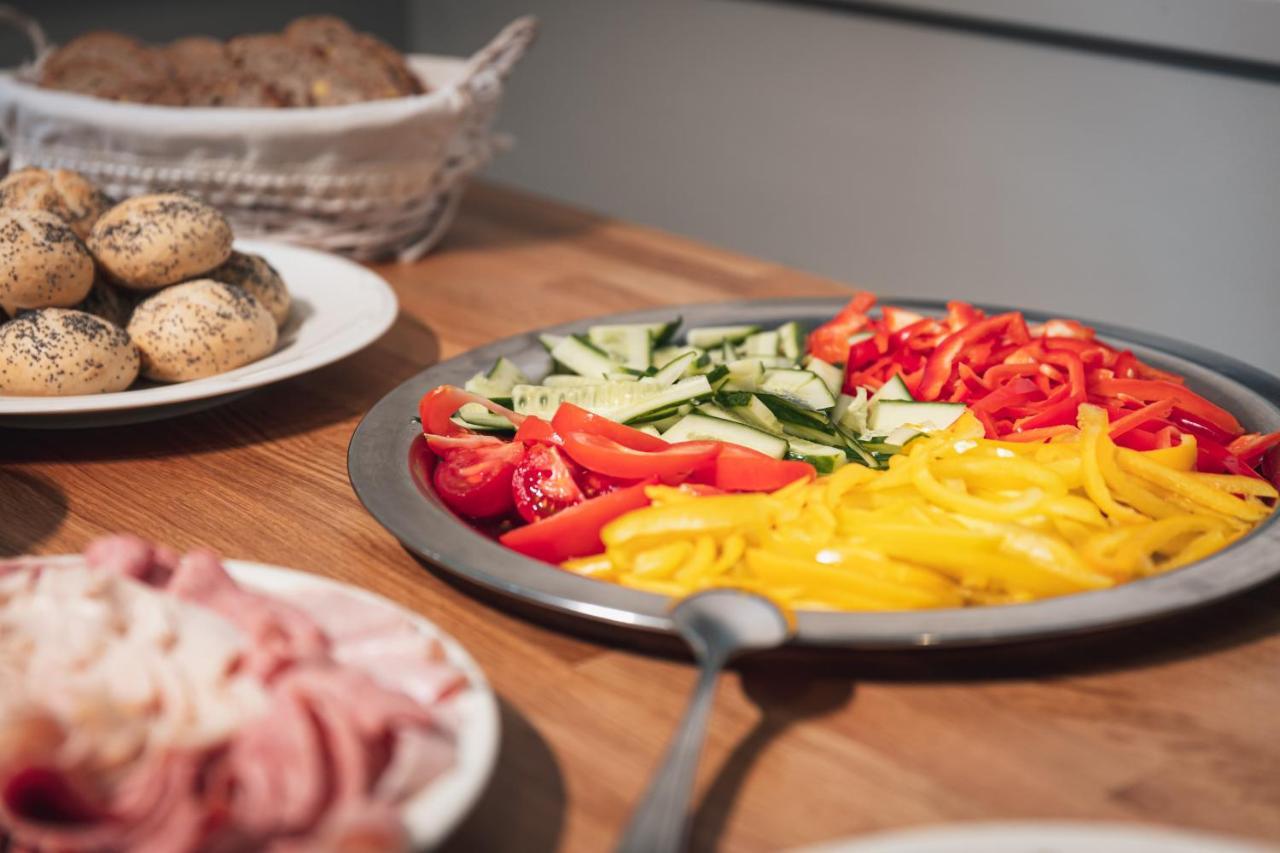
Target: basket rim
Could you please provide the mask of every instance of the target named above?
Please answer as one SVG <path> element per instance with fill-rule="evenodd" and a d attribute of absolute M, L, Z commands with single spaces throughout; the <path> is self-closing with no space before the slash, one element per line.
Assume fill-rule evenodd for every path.
<path fill-rule="evenodd" d="M 105 121 L 133 132 L 163 132 L 169 135 L 179 126 L 183 135 L 241 135 L 247 130 L 341 131 L 360 121 L 392 122 L 439 110 L 455 110 L 465 98 L 462 88 L 469 60 L 463 57 L 413 53 L 404 56 L 411 65 L 427 64 L 455 66 L 459 77 L 426 93 L 350 104 L 299 108 L 209 107 L 173 106 L 116 101 L 84 94 L 44 88 L 21 78 L 19 69 L 0 69 L 0 109 L 26 108 L 39 110 L 45 115 L 84 124 L 96 124 Z M 174 120 L 180 117 L 183 123 L 175 126 Z"/>

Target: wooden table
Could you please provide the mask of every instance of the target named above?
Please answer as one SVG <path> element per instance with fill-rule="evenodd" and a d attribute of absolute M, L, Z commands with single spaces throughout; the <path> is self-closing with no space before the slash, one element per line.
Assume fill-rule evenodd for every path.
<path fill-rule="evenodd" d="M 150 424 L 90 431 L 0 432 L 0 554 L 74 552 L 100 532 L 128 530 L 182 547 L 206 544 L 232 556 L 308 569 L 370 588 L 435 620 L 472 650 L 502 699 L 503 743 L 494 782 L 450 845 L 455 850 L 600 851 L 612 845 L 674 728 L 695 675 L 689 665 L 557 632 L 478 602 L 417 563 L 361 508 L 346 480 L 346 445 L 358 420 L 386 391 L 429 364 L 500 337 L 547 324 L 646 306 L 750 297 L 840 294 L 838 283 L 491 186 L 475 187 L 446 243 L 424 262 L 376 268 L 396 287 L 403 311 L 393 330 L 368 350 L 313 374 L 276 385 L 207 412 Z M 1143 821 L 1280 840 L 1280 585 L 1274 584 L 1231 602 L 1164 624 L 1078 641 L 972 654 L 844 655 L 763 665 L 723 679 L 701 775 L 695 826 L 695 847 L 761 851 L 883 829 L 949 821 L 1043 818 Z"/>

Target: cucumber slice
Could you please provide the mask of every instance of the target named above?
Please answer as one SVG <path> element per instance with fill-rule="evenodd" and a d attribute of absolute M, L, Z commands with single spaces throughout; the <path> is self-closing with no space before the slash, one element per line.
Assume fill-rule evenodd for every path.
<path fill-rule="evenodd" d="M 759 325 L 738 325 L 736 326 L 714 326 L 694 328 L 688 330 L 686 337 L 687 342 L 691 345 L 705 349 L 710 349 L 726 343 L 739 343 L 760 330 Z"/>
<path fill-rule="evenodd" d="M 570 402 L 596 413 L 611 417 L 613 411 L 657 397 L 668 389 L 659 386 L 636 382 L 607 382 L 600 380 L 589 384 L 569 385 L 519 385 L 512 389 L 512 409 L 523 414 L 530 414 L 549 419 L 563 402 Z"/>
<path fill-rule="evenodd" d="M 877 435 L 887 435 L 903 427 L 911 427 L 924 432 L 929 432 L 945 429 L 961 416 L 967 407 L 962 403 L 919 402 L 896 400 L 882 400 L 871 407 L 868 423 L 869 430 Z"/>
<path fill-rule="evenodd" d="M 819 377 L 829 389 L 832 395 L 839 395 L 843 386 L 844 374 L 842 369 L 814 356 L 809 356 L 804 361 L 804 367 Z"/>
<path fill-rule="evenodd" d="M 783 427 L 775 414 L 757 397 L 751 396 L 748 405 L 735 407 L 731 411 L 737 415 L 742 420 L 749 424 L 774 434 L 783 434 Z"/>
<path fill-rule="evenodd" d="M 549 354 L 566 336 L 547 334 L 540 334 L 538 337 L 540 343 Z"/>
<path fill-rule="evenodd" d="M 705 376 L 694 376 L 680 381 L 669 387 L 636 384 L 639 387 L 657 390 L 656 394 L 619 407 L 608 412 L 609 417 L 622 423 L 647 420 L 646 416 L 673 405 L 693 402 L 712 396 L 712 389 Z"/>
<path fill-rule="evenodd" d="M 813 465 L 819 474 L 829 474 L 848 463 L 848 458 L 844 450 L 839 448 L 816 443 L 793 437 L 789 441 L 789 447 L 788 458 L 804 461 Z"/>
<path fill-rule="evenodd" d="M 789 445 L 787 440 L 744 424 L 692 412 L 663 433 L 663 438 L 668 441 L 716 440 L 751 448 L 776 459 L 782 459 L 787 453 Z"/>
<path fill-rule="evenodd" d="M 843 449 L 848 445 L 846 438 L 830 427 L 823 427 L 790 422 L 780 419 L 783 433 L 790 437 L 795 437 L 820 444 Z"/>
<path fill-rule="evenodd" d="M 652 365 L 653 342 L 655 331 L 660 331 L 666 324 L 631 324 L 629 325 L 603 325 L 588 327 L 587 338 L 590 343 L 623 365 L 631 369 L 645 371 Z"/>
<path fill-rule="evenodd" d="M 569 336 L 558 342 L 550 352 L 553 359 L 579 375 L 602 378 L 617 370 L 620 365 L 605 353 L 579 336 Z"/>
<path fill-rule="evenodd" d="M 648 424 L 636 427 L 639 431 L 657 438 L 661 438 L 661 432 L 657 427 L 651 424 Z"/>
<path fill-rule="evenodd" d="M 744 343 L 745 353 L 748 357 L 759 356 L 776 357 L 779 353 L 779 337 L 776 331 L 770 332 L 759 332 L 747 337 Z"/>
<path fill-rule="evenodd" d="M 842 394 L 837 398 L 836 404 L 831 413 L 831 419 L 837 426 L 845 429 L 855 435 L 860 435 L 866 432 L 867 426 L 867 414 L 868 396 L 865 387 L 858 387 L 854 396 Z"/>
<path fill-rule="evenodd" d="M 673 320 L 665 323 L 656 323 L 649 326 L 653 340 L 654 348 L 666 346 L 674 338 L 675 334 L 682 322 L 682 317 L 678 317 Z"/>
<path fill-rule="evenodd" d="M 713 402 L 708 402 L 699 403 L 694 411 L 705 416 L 741 423 L 746 423 L 743 419 Z"/>
<path fill-rule="evenodd" d="M 803 329 L 797 322 L 791 321 L 779 326 L 776 332 L 778 336 L 778 350 L 781 356 L 796 361 L 801 357 L 805 349 L 805 334 Z"/>
<path fill-rule="evenodd" d="M 726 385 L 729 379 L 729 370 L 723 365 L 717 365 L 705 374 L 704 374 L 714 391 L 718 391 Z"/>
<path fill-rule="evenodd" d="M 872 395 L 870 403 L 877 403 L 881 401 L 914 401 L 905 383 L 899 374 L 896 374 Z"/>
<path fill-rule="evenodd" d="M 919 430 L 909 426 L 903 426 L 892 431 L 884 438 L 884 444 L 895 446 L 899 448 L 904 447 L 910 440 L 924 434 Z"/>
<path fill-rule="evenodd" d="M 684 376 L 692 369 L 697 360 L 698 356 L 696 352 L 690 350 L 685 352 L 663 365 L 652 377 L 657 384 L 664 386 L 671 385 Z"/>
<path fill-rule="evenodd" d="M 749 358 L 736 360 L 724 365 L 728 374 L 728 386 L 735 390 L 748 391 L 754 391 L 758 389 L 763 381 L 767 369 L 762 359 L 753 359 Z"/>
<path fill-rule="evenodd" d="M 505 418 L 491 412 L 482 405 L 475 403 L 467 403 L 460 408 L 453 418 L 454 422 L 466 428 L 482 430 L 488 432 L 515 432 L 515 426 Z"/>
<path fill-rule="evenodd" d="M 509 397 L 511 390 L 515 385 L 528 383 L 528 379 L 515 363 L 505 357 L 500 357 L 487 372 L 478 373 L 465 382 L 465 390 L 491 398 Z"/>
<path fill-rule="evenodd" d="M 808 408 L 818 410 L 832 409 L 835 404 L 835 398 L 823 380 L 812 371 L 779 369 L 768 371 L 760 387 L 760 391 L 788 399 Z"/>
<path fill-rule="evenodd" d="M 660 367 L 667 364 L 671 361 L 687 352 L 694 352 L 698 358 L 706 355 L 706 350 L 702 348 L 690 346 L 665 346 L 656 348 L 653 350 L 653 364 Z"/>
<path fill-rule="evenodd" d="M 781 421 L 800 425 L 835 433 L 834 429 L 825 413 L 813 410 L 788 398 L 770 394 L 761 394 L 754 395 Z M 747 405 L 748 401 L 744 401 L 741 405 Z"/>

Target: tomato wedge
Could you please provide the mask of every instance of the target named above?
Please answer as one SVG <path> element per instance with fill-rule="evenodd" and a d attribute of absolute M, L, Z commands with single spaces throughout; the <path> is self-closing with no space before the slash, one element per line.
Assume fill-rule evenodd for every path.
<path fill-rule="evenodd" d="M 516 510 L 527 523 L 551 516 L 583 501 L 584 494 L 575 478 L 573 469 L 560 448 L 549 444 L 537 442 L 528 446 L 513 473 L 511 484 Z"/>
<path fill-rule="evenodd" d="M 693 441 L 668 444 L 663 449 L 652 451 L 635 450 L 605 435 L 566 431 L 562 434 L 565 450 L 574 461 L 591 471 L 615 477 L 635 479 L 652 476 L 668 481 L 682 479 L 714 459 L 725 445 L 715 441 Z"/>
<path fill-rule="evenodd" d="M 558 565 L 568 559 L 600 553 L 604 547 L 600 537 L 600 530 L 611 521 L 627 512 L 647 506 L 650 502 L 643 489 L 650 483 L 643 483 L 600 496 L 568 508 L 550 517 L 516 529 L 502 535 L 498 540 L 504 545 L 526 556 Z"/>
<path fill-rule="evenodd" d="M 817 471 L 808 463 L 790 460 L 778 460 L 746 447 L 725 443 L 716 459 L 710 485 L 729 491 L 774 491 L 800 479 L 814 479 Z"/>
<path fill-rule="evenodd" d="M 512 493 L 512 476 L 524 453 L 523 444 L 499 442 L 495 445 L 480 445 L 473 447 L 458 447 L 446 451 L 436 464 L 433 474 L 433 481 L 437 493 L 450 508 L 461 515 L 471 518 L 490 518 L 508 513 L 514 505 Z"/>
<path fill-rule="evenodd" d="M 633 450 L 652 452 L 662 450 L 670 446 L 668 442 L 644 432 L 613 421 L 606 417 L 595 414 L 574 404 L 565 402 L 560 404 L 552 419 L 552 424 L 557 432 L 562 435 L 571 432 L 602 436 Z"/>

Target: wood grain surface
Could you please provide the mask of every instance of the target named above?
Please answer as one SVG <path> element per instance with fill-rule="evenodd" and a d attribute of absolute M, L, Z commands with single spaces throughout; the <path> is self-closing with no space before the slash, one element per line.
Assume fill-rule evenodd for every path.
<path fill-rule="evenodd" d="M 375 267 L 396 288 L 403 312 L 392 330 L 371 348 L 330 367 L 258 391 L 214 410 L 142 425 L 79 431 L 0 430 L 0 554 L 70 552 L 104 531 L 131 531 L 181 547 L 208 545 L 229 556 L 297 567 L 367 587 L 431 618 L 472 650 L 502 699 L 503 742 L 494 782 L 448 847 L 455 850 L 594 851 L 610 849 L 674 728 L 695 675 L 688 663 L 558 631 L 477 600 L 408 555 L 360 506 L 347 482 L 347 443 L 361 415 L 397 383 L 440 359 L 518 331 L 624 309 L 735 298 L 840 294 L 838 283 L 492 186 L 476 186 L 444 246 L 420 263 Z M 794 655 L 746 666 L 722 680 L 695 806 L 694 849 L 771 850 L 884 829 L 954 821 L 1042 818 L 1136 821 L 1280 840 L 1280 585 L 1273 584 L 1223 604 L 1163 623 L 1077 640 L 974 653 Z"/>

